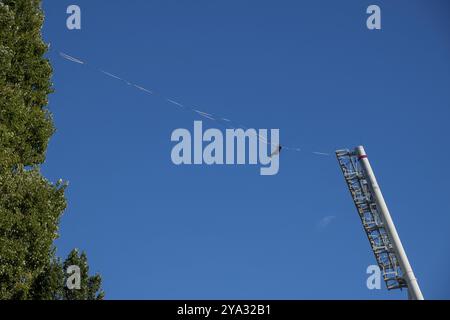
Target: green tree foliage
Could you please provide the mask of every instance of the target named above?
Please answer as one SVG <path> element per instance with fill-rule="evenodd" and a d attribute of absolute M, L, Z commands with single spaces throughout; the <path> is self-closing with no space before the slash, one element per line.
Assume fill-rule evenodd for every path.
<path fill-rule="evenodd" d="M 59 259 L 54 258 L 49 265 L 46 266 L 45 272 L 40 274 L 36 279 L 31 288 L 31 296 L 37 300 L 102 300 L 105 294 L 101 288 L 101 279 L 100 275 L 89 276 L 89 268 L 86 254 L 82 251 L 81 255 L 78 250 L 74 248 L 64 262 Z M 71 275 L 64 271 L 73 265 L 80 267 L 80 279 L 81 277 L 80 289 L 69 289 L 66 284 Z"/>
<path fill-rule="evenodd" d="M 35 300 L 63 300 L 64 277 L 64 272 L 61 260 L 53 256 L 49 264 L 46 265 L 42 273 L 39 274 L 34 280 L 30 288 L 29 298 Z"/>
<path fill-rule="evenodd" d="M 101 277 L 97 274 L 93 276 L 89 276 L 89 267 L 86 254 L 85 252 L 80 253 L 75 249 L 71 251 L 68 257 L 63 264 L 63 269 L 66 270 L 71 266 L 75 265 L 80 268 L 81 278 L 81 284 L 79 290 L 71 290 L 67 288 L 67 286 L 64 287 L 63 298 L 67 300 L 102 300 L 104 297 L 104 293 L 101 288 Z M 65 279 L 66 283 L 69 275 L 65 273 Z"/>
<path fill-rule="evenodd" d="M 39 0 L 0 0 L 0 87 L 1 91 L 0 100 L 0 163 L 4 165 L 22 164 L 28 166 L 42 163 L 45 158 L 45 153 L 49 139 L 54 130 L 50 113 L 46 108 L 48 94 L 52 92 L 50 79 L 52 72 L 51 64 L 43 56 L 47 50 L 47 45 L 42 41 L 41 28 L 44 20 Z"/>
<path fill-rule="evenodd" d="M 44 162 L 48 142 L 54 130 L 51 114 L 46 107 L 48 94 L 52 92 L 51 78 L 52 70 L 50 63 L 44 56 L 48 48 L 42 39 L 41 30 L 44 18 L 40 5 L 40 0 L 0 0 L 0 299 L 94 299 L 103 298 L 100 275 L 89 277 L 86 255 L 73 251 L 67 260 L 63 262 L 56 258 L 53 243 L 58 236 L 58 227 L 60 219 L 66 207 L 64 192 L 66 185 L 61 182 L 54 184 L 45 179 L 40 173 L 39 166 Z M 69 292 L 64 288 L 66 275 L 64 271 L 66 263 L 80 263 L 84 287 L 76 292 Z"/>
<path fill-rule="evenodd" d="M 20 168 L 13 170 L 4 170 L 0 176 L 0 297 L 5 298 L 19 299 L 28 297 L 28 290 L 35 278 L 40 274 L 51 259 L 52 244 L 57 235 L 59 219 L 66 205 L 64 194 L 64 186 L 59 184 L 53 185 L 43 178 L 37 169 L 27 170 Z"/>

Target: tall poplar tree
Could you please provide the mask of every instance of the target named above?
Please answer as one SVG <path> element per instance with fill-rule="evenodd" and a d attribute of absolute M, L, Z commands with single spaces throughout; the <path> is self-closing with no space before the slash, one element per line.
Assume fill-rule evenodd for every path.
<path fill-rule="evenodd" d="M 55 130 L 50 112 L 47 108 L 48 96 L 52 91 L 51 77 L 53 68 L 44 56 L 49 47 L 42 40 L 41 30 L 44 19 L 40 0 L 0 0 L 0 299 L 88 299 L 103 298 L 100 276 L 88 277 L 88 268 L 84 268 L 84 277 L 96 285 L 89 290 L 84 288 L 85 294 L 76 294 L 68 295 L 64 288 L 66 276 L 64 271 L 65 263 L 55 257 L 54 241 L 58 236 L 58 225 L 66 206 L 64 193 L 66 186 L 63 182 L 51 183 L 40 174 L 40 166 L 45 160 L 47 146 L 50 138 Z M 71 252 L 67 260 L 87 264 L 87 259 L 75 261 Z M 92 294 L 94 287 L 96 291 Z"/>

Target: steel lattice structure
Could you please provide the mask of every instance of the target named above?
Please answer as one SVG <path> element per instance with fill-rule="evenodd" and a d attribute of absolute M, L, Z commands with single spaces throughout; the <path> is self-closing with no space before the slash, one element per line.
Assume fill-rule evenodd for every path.
<path fill-rule="evenodd" d="M 381 271 L 388 290 L 403 288 L 408 288 L 405 280 L 392 244 L 389 236 L 386 230 L 367 180 L 361 166 L 360 166 L 358 157 L 355 152 L 348 150 L 337 150 L 336 155 L 345 179 L 362 222 L 364 230 L 368 238 L 376 259 Z"/>

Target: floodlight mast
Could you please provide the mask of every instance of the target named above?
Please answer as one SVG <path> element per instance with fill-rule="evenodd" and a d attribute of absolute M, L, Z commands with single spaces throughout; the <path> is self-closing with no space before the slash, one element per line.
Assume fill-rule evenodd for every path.
<path fill-rule="evenodd" d="M 381 270 L 388 289 L 399 289 L 407 287 L 408 291 L 408 298 L 411 300 L 422 300 L 424 299 L 394 224 L 372 169 L 366 153 L 362 146 L 358 146 L 354 151 L 344 150 L 337 150 L 336 154 L 340 165 L 356 206 L 373 251 Z"/>

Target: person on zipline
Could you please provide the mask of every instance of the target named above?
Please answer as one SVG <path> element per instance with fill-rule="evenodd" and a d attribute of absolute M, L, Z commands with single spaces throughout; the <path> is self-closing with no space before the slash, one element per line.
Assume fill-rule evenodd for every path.
<path fill-rule="evenodd" d="M 279 155 L 282 149 L 282 146 L 280 145 L 278 145 L 275 149 L 270 156 L 271 157 L 276 156 L 274 155 Z"/>

